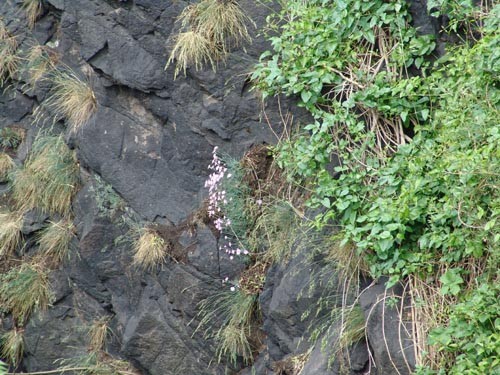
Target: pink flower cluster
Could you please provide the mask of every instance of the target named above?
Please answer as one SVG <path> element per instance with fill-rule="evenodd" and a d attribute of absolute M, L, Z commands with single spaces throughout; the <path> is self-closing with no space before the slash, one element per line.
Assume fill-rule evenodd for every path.
<path fill-rule="evenodd" d="M 222 160 L 218 157 L 217 152 L 218 148 L 216 145 L 212 153 L 212 161 L 208 168 L 212 171 L 205 183 L 205 187 L 209 189 L 208 216 L 214 219 L 214 225 L 219 232 L 231 233 L 231 221 L 223 212 L 223 208 L 232 198 L 227 196 L 222 184 L 225 178 L 228 179 L 232 177 L 231 173 L 228 173 L 228 169 Z M 231 238 L 227 235 L 224 235 L 223 245 L 219 246 L 219 250 L 223 250 L 229 255 L 231 260 L 234 258 L 234 255 L 248 255 L 248 250 L 242 249 L 231 242 Z"/>
<path fill-rule="evenodd" d="M 227 203 L 226 191 L 222 189 L 220 185 L 224 178 L 227 171 L 227 168 L 222 161 L 217 155 L 217 151 L 218 147 L 216 145 L 212 153 L 212 161 L 208 168 L 213 171 L 205 182 L 205 187 L 209 189 L 209 193 L 208 214 L 210 218 L 215 218 L 214 223 L 217 230 L 222 231 L 223 229 L 231 224 L 230 220 L 222 215 L 222 210 L 221 205 Z"/>

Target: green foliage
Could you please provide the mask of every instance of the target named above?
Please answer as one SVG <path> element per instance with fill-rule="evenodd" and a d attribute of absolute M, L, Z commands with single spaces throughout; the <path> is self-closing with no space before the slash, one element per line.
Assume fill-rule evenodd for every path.
<path fill-rule="evenodd" d="M 476 2 L 472 0 L 431 0 L 427 2 L 427 9 L 429 13 L 435 17 L 442 15 L 446 16 L 448 20 L 446 27 L 447 31 L 459 32 L 465 29 L 465 31 L 471 31 L 472 24 L 482 16 L 482 11 L 481 7 L 483 3 Z"/>
<path fill-rule="evenodd" d="M 0 375 L 7 375 L 8 369 L 7 365 L 3 362 L 0 359 Z"/>
<path fill-rule="evenodd" d="M 500 372 L 500 308 L 498 304 L 498 297 L 500 293 L 500 286 L 497 279 L 494 283 L 481 283 L 478 287 L 467 294 L 462 302 L 458 303 L 452 310 L 448 327 L 435 328 L 430 335 L 430 344 L 438 345 L 440 349 L 456 355 L 455 362 L 447 374 L 451 375 L 474 374 L 495 374 Z"/>
<path fill-rule="evenodd" d="M 0 309 L 6 311 L 10 311 L 18 323 L 24 324 L 34 310 L 44 310 L 48 307 L 51 297 L 49 286 L 48 273 L 47 268 L 40 263 L 33 262 L 31 263 L 24 263 L 12 269 L 6 273 L 0 275 Z"/>
<path fill-rule="evenodd" d="M 223 214 L 230 219 L 230 224 L 227 228 L 230 235 L 235 237 L 245 248 L 246 238 L 247 234 L 251 226 L 252 220 L 248 205 L 250 199 L 250 189 L 243 179 L 246 172 L 242 167 L 239 161 L 226 155 L 223 160 L 227 168 L 226 174 L 221 183 L 220 189 L 225 192 L 227 199 L 221 201 L 220 206 Z"/>
<path fill-rule="evenodd" d="M 483 283 L 490 283 L 498 266 L 500 198 L 499 193 L 500 147 L 498 78 L 500 69 L 499 48 L 499 6 L 492 8 L 488 16 L 475 25 L 484 25 L 474 33 L 483 37 L 475 43 L 456 46 L 441 59 L 431 64 L 427 58 L 434 48 L 433 37 L 419 35 L 409 25 L 411 21 L 405 1 L 306 1 L 288 1 L 274 26 L 278 35 L 271 38 L 274 51 L 265 53 L 253 76 L 264 97 L 279 94 L 295 95 L 314 117 L 314 122 L 306 126 L 297 138 L 283 143 L 276 148 L 276 159 L 292 178 L 307 182 L 311 193 L 309 206 L 322 209 L 313 222 L 319 230 L 335 222 L 340 228 L 341 245 L 354 244 L 356 254 L 369 263 L 372 276 L 390 275 L 389 286 L 409 276 L 432 281 L 448 301 L 460 300 L 479 289 Z M 491 360 L 499 341 L 495 338 L 483 343 L 488 347 L 479 363 Z M 471 363 L 462 360 L 464 373 L 479 374 Z M 449 307 L 452 322 L 461 309 L 459 305 Z M 420 75 L 409 77 L 407 71 L 411 67 L 420 68 Z M 453 356 L 441 366 L 445 369 L 455 368 Z M 488 325 L 486 337 L 492 338 L 494 326 Z M 407 127 L 412 128 L 413 140 L 404 133 Z M 469 14 L 469 8 L 455 9 Z M 479 285 L 474 281 L 481 274 Z M 454 2 L 440 2 L 443 6 Z"/>
<path fill-rule="evenodd" d="M 33 144 L 32 150 L 28 159 L 25 163 L 24 168 L 14 171 L 12 175 L 12 195 L 19 208 L 26 210 L 38 207 L 51 213 L 58 213 L 64 216 L 68 215 L 71 209 L 71 202 L 79 187 L 79 168 L 73 151 L 68 148 L 61 136 L 42 135 L 37 138 Z"/>
<path fill-rule="evenodd" d="M 124 201 L 113 188 L 110 184 L 106 183 L 100 176 L 96 175 L 94 177 L 95 183 L 91 186 L 89 190 L 94 194 L 94 198 L 96 202 L 100 217 L 107 217 L 111 219 L 114 218 L 117 213 L 125 208 L 125 203 Z"/>
<path fill-rule="evenodd" d="M 367 87 L 377 76 L 383 63 L 388 63 L 392 71 L 397 72 L 416 62 L 423 63 L 422 57 L 432 51 L 434 44 L 429 36 L 417 36 L 415 30 L 407 26 L 410 19 L 406 3 L 402 1 L 385 2 L 381 0 L 373 1 L 352 0 L 339 2 L 324 0 L 302 1 L 288 1 L 278 19 L 273 21 L 273 25 L 280 24 L 278 35 L 270 38 L 275 52 L 265 52 L 253 76 L 266 96 L 281 93 L 300 95 L 303 105 L 311 109 L 315 105 L 327 104 L 337 95 L 344 95 L 347 87 L 351 91 Z M 391 80 L 397 77 L 386 77 Z"/>

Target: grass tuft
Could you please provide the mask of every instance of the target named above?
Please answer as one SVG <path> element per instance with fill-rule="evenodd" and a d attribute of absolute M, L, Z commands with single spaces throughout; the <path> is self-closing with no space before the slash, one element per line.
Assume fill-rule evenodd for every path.
<path fill-rule="evenodd" d="M 21 6 L 25 13 L 29 28 L 31 29 L 35 26 L 36 22 L 42 13 L 43 9 L 42 1 L 40 0 L 23 0 L 23 2 Z"/>
<path fill-rule="evenodd" d="M 5 149 L 9 149 L 13 150 L 17 148 L 23 140 L 25 136 L 25 130 L 21 128 L 13 126 L 14 127 L 7 127 L 0 129 L 0 146 Z"/>
<path fill-rule="evenodd" d="M 300 219 L 292 204 L 285 200 L 280 200 L 276 199 L 269 203 L 263 203 L 260 209 L 260 214 L 257 218 L 248 239 L 251 248 L 265 250 L 264 261 L 271 263 L 282 263 L 286 261 L 290 255 L 292 250 L 292 246 L 299 236 L 302 230 Z"/>
<path fill-rule="evenodd" d="M 41 233 L 38 239 L 38 243 L 40 247 L 40 251 L 44 253 L 44 255 L 50 258 L 58 264 L 69 257 L 69 245 L 74 236 L 75 227 L 70 219 L 62 219 L 56 222 L 51 222 Z"/>
<path fill-rule="evenodd" d="M 244 41 L 250 42 L 251 40 L 247 27 L 247 23 L 252 23 L 251 19 L 246 15 L 236 1 L 230 0 L 220 1 L 222 0 L 203 0 L 197 6 L 197 11 L 198 15 L 196 18 L 198 28 L 203 31 L 213 43 L 216 48 L 221 48 L 226 54 L 230 44 L 238 45 Z"/>
<path fill-rule="evenodd" d="M 167 245 L 164 239 L 160 237 L 157 232 L 150 228 L 142 228 L 138 237 L 134 242 L 134 249 L 135 253 L 133 257 L 133 263 L 142 268 L 151 270 L 164 262 L 167 256 Z"/>
<path fill-rule="evenodd" d="M 79 182 L 79 168 L 74 153 L 67 146 L 61 136 L 41 136 L 35 140 L 31 153 L 24 167 L 14 172 L 12 180 L 12 195 L 20 209 L 29 210 L 38 207 L 51 213 L 58 213 L 64 216 L 68 215 L 71 209 L 71 201 L 78 188 Z"/>
<path fill-rule="evenodd" d="M 197 329 L 205 329 L 205 339 L 214 338 L 217 344 L 217 358 L 220 363 L 223 357 L 227 357 L 232 363 L 236 363 L 240 357 L 246 365 L 253 361 L 253 353 L 260 343 L 260 338 L 258 332 L 258 323 L 260 319 L 260 313 L 258 301 L 258 295 L 245 294 L 238 289 L 234 291 L 226 290 L 206 299 L 200 303 L 200 311 L 198 315 L 201 319 Z M 214 327 L 220 327 L 217 331 Z"/>
<path fill-rule="evenodd" d="M 24 263 L 12 269 L 7 273 L 0 276 L 0 306 L 3 310 L 10 311 L 18 323 L 23 324 L 35 310 L 46 310 L 49 304 L 51 296 L 49 287 L 48 270 L 41 262 L 35 260 L 30 263 Z"/>
<path fill-rule="evenodd" d="M 17 367 L 21 361 L 24 353 L 24 338 L 23 331 L 15 328 L 1 336 L 0 341 L 2 350 L 0 352 L 0 357 L 8 361 L 13 367 Z"/>
<path fill-rule="evenodd" d="M 55 112 L 65 117 L 71 129 L 77 131 L 86 123 L 97 110 L 97 100 L 89 82 L 80 79 L 75 73 L 65 70 L 55 70 L 50 78 L 52 85 L 51 93 L 47 101 L 49 107 Z"/>
<path fill-rule="evenodd" d="M 247 28 L 247 24 L 254 24 L 241 8 L 235 0 L 202 0 L 201 2 L 187 6 L 178 18 L 183 31 L 176 36 L 174 46 L 166 65 L 166 69 L 175 59 L 176 63 L 174 77 L 175 78 L 181 70 L 186 74 L 186 70 L 189 65 L 194 65 L 195 69 L 199 70 L 208 62 L 215 71 L 215 61 L 225 58 L 231 46 L 237 46 L 244 41 L 251 41 L 250 35 Z"/>
<path fill-rule="evenodd" d="M 76 373 L 84 375 L 140 375 L 140 373 L 128 362 L 114 358 L 107 353 L 90 351 L 88 354 L 74 358 L 58 360 L 61 365 L 58 369 L 58 372 L 63 373 Z"/>
<path fill-rule="evenodd" d="M 202 69 L 203 65 L 209 63 L 215 71 L 215 59 L 210 40 L 202 33 L 195 31 L 187 31 L 178 34 L 175 38 L 175 42 L 174 47 L 167 62 L 165 70 L 175 59 L 176 63 L 174 74 L 175 79 L 181 70 L 186 75 L 187 66 L 194 65 L 195 69 L 198 70 Z"/>
<path fill-rule="evenodd" d="M 102 317 L 102 318 L 95 320 L 91 326 L 88 333 L 89 345 L 89 350 L 96 353 L 100 352 L 104 349 L 107 337 L 110 331 L 109 324 L 109 317 Z"/>
<path fill-rule="evenodd" d="M 16 37 L 11 36 L 9 32 L 1 20 L 0 23 L 0 86 L 3 86 L 6 80 L 10 78 L 13 78 L 18 69 L 19 62 L 20 60 L 16 53 L 18 47 L 18 43 Z"/>
<path fill-rule="evenodd" d="M 59 58 L 58 55 L 51 51 L 48 47 L 40 45 L 35 45 L 30 48 L 27 54 L 24 58 L 25 60 L 25 70 L 28 76 L 27 83 L 33 89 L 38 82 L 48 77 L 50 73 L 55 71 L 57 63 Z"/>
<path fill-rule="evenodd" d="M 0 258 L 8 256 L 14 252 L 18 247 L 22 241 L 22 237 L 21 230 L 23 223 L 23 216 L 21 212 L 9 212 L 5 213 L 0 213 Z"/>
<path fill-rule="evenodd" d="M 7 180 L 9 172 L 15 167 L 15 164 L 11 157 L 6 153 L 1 152 L 0 155 L 0 182 L 3 182 Z"/>

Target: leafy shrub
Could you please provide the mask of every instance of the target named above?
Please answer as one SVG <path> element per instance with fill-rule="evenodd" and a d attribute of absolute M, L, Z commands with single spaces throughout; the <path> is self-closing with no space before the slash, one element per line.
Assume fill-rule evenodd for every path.
<path fill-rule="evenodd" d="M 24 324 L 34 310 L 44 310 L 48 307 L 51 297 L 49 286 L 48 273 L 48 269 L 40 262 L 34 261 L 30 263 L 24 263 L 12 269 L 5 274 L 0 275 L 0 308 L 12 313 L 17 322 Z"/>
<path fill-rule="evenodd" d="M 427 280 L 446 298 L 446 310 L 452 322 L 462 308 L 454 302 L 461 301 L 484 283 L 491 284 L 493 275 L 499 264 L 498 256 L 500 203 L 498 171 L 499 167 L 498 92 L 498 22 L 499 6 L 492 7 L 483 27 L 475 33 L 483 37 L 473 45 L 456 46 L 443 58 L 431 64 L 427 58 L 435 46 L 431 36 L 420 36 L 409 26 L 411 19 L 405 2 L 364 1 L 354 0 L 339 2 L 321 0 L 305 2 L 297 0 L 287 3 L 274 26 L 278 33 L 271 40 L 274 51 L 265 53 L 253 76 L 265 96 L 280 94 L 296 95 L 314 118 L 314 122 L 306 126 L 298 139 L 283 143 L 276 150 L 277 161 L 292 178 L 307 182 L 312 193 L 308 203 L 312 207 L 322 209 L 313 222 L 318 229 L 323 229 L 334 223 L 340 227 L 341 245 L 353 244 L 355 255 L 363 257 L 374 277 L 390 275 L 389 286 L 405 278 Z M 438 362 L 420 355 L 429 348 L 419 347 L 420 364 L 430 372 L 439 365 L 446 371 L 455 368 L 455 357 L 464 366 L 460 368 L 463 373 L 477 373 L 473 364 L 476 359 L 490 367 L 497 342 L 490 324 L 485 335 L 490 338 L 481 358 L 462 360 L 459 352 L 445 346 L 452 355 Z M 411 78 L 407 74 L 410 68 L 420 68 L 420 74 Z M 445 318 L 428 324 L 447 324 Z M 411 141 L 407 134 L 409 127 L 414 135 Z M 420 303 L 433 303 L 432 297 Z M 420 331 L 428 332 L 432 325 Z"/>
<path fill-rule="evenodd" d="M 27 210 L 37 207 L 52 213 L 58 213 L 64 216 L 68 215 L 71 209 L 71 202 L 79 187 L 79 168 L 73 151 L 68 148 L 61 136 L 42 135 L 35 140 L 30 154 L 23 168 L 15 171 L 12 175 L 12 195 L 19 208 Z"/>
<path fill-rule="evenodd" d="M 500 372 L 500 311 L 498 305 L 498 297 L 500 293 L 500 287 L 497 281 L 493 283 L 481 283 L 478 288 L 470 291 L 463 301 L 459 303 L 451 310 L 448 327 L 440 327 L 433 330 L 429 337 L 431 345 L 437 345 L 440 350 L 455 354 L 456 358 L 448 373 L 452 375 L 471 374 L 494 374 Z"/>

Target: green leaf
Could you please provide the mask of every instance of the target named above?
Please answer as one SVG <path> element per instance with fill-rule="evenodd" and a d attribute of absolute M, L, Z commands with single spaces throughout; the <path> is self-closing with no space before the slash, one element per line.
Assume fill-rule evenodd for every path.
<path fill-rule="evenodd" d="M 312 97 L 312 93 L 308 91 L 302 91 L 301 94 L 301 98 L 303 102 L 307 104 L 311 98 Z"/>
<path fill-rule="evenodd" d="M 329 198 L 327 197 L 325 197 L 321 202 L 321 203 L 324 207 L 329 208 L 331 207 L 331 203 Z"/>

